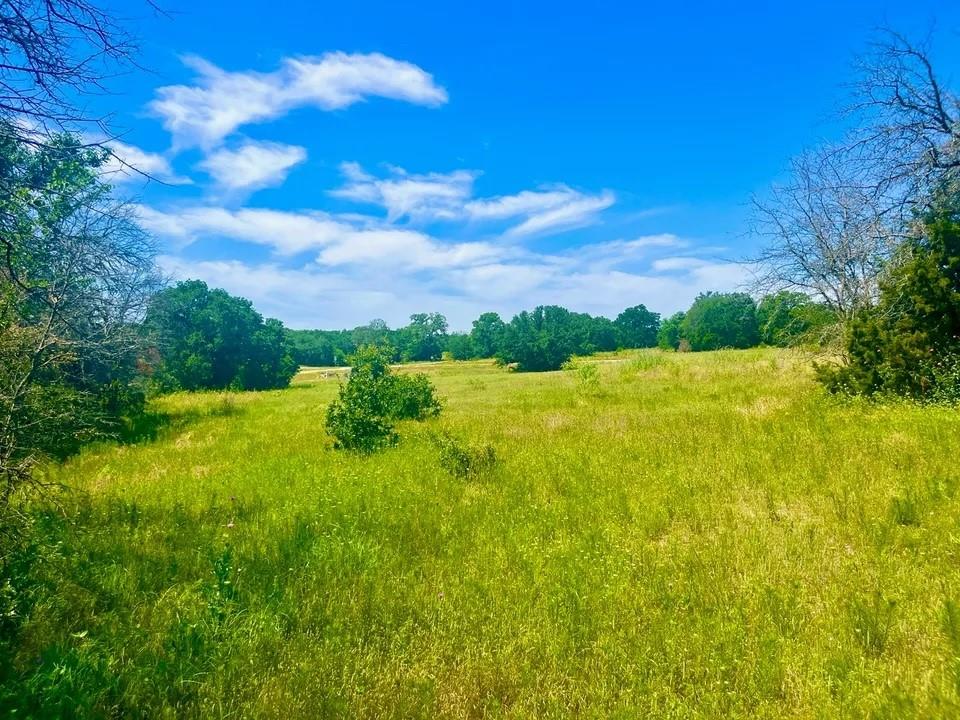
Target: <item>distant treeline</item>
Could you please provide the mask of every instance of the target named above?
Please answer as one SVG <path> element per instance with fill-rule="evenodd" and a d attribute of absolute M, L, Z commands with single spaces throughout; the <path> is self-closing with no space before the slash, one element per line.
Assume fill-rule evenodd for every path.
<path fill-rule="evenodd" d="M 449 332 L 446 318 L 440 313 L 415 314 L 408 325 L 393 330 L 381 319 L 350 330 L 285 330 L 291 355 L 296 364 L 314 366 L 346 365 L 357 349 L 370 344 L 389 349 L 393 362 L 493 358 L 526 371 L 554 370 L 573 356 L 620 349 L 659 347 L 666 349 L 699 351 L 723 348 L 746 348 L 762 344 L 784 346 L 816 341 L 824 329 L 835 324 L 835 315 L 825 306 L 800 293 L 782 292 L 763 297 L 759 304 L 747 293 L 707 293 L 698 297 L 689 310 L 664 319 L 641 304 L 622 311 L 615 320 L 571 311 L 556 305 L 542 306 L 516 314 L 508 324 L 495 312 L 483 313 L 473 322 L 470 332 Z"/>

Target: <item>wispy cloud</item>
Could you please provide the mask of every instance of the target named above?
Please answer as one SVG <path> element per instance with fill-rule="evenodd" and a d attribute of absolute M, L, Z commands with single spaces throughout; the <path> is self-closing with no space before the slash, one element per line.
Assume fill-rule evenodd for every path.
<path fill-rule="evenodd" d="M 552 208 L 532 215 L 522 222 L 512 228 L 505 234 L 509 237 L 517 237 L 541 234 L 562 229 L 566 230 L 584 226 L 595 221 L 597 214 L 614 204 L 615 196 L 608 190 L 597 196 L 584 196 L 580 195 L 573 197 L 567 202 Z"/>
<path fill-rule="evenodd" d="M 281 184 L 293 167 L 305 161 L 307 157 L 307 150 L 302 147 L 270 142 L 247 141 L 235 149 L 221 149 L 214 152 L 199 163 L 198 167 L 208 173 L 220 188 L 230 191 L 251 191 Z"/>
<path fill-rule="evenodd" d="M 330 192 L 332 196 L 360 203 L 376 205 L 386 209 L 388 220 L 394 221 L 405 217 L 417 220 L 455 219 L 462 216 L 464 206 L 472 194 L 474 181 L 478 173 L 466 170 L 459 170 L 448 174 L 436 173 L 413 175 L 399 168 L 392 168 L 389 177 L 378 178 L 368 173 L 356 162 L 341 163 L 341 171 L 347 182 L 341 187 Z"/>
<path fill-rule="evenodd" d="M 205 207 L 183 208 L 166 212 L 143 207 L 140 214 L 145 226 L 177 247 L 207 236 L 266 246 L 274 251 L 274 259 L 264 264 L 250 264 L 237 261 L 186 262 L 172 255 L 164 259 L 169 270 L 179 277 L 198 277 L 250 298 L 262 310 L 301 327 L 349 327 L 379 316 L 397 325 L 416 311 L 436 310 L 447 314 L 454 328 L 465 328 L 481 312 L 492 309 L 507 316 L 534 305 L 555 303 L 586 312 L 614 316 L 624 308 L 642 302 L 660 313 L 686 308 L 700 291 L 734 289 L 750 276 L 745 265 L 697 257 L 695 244 L 669 233 L 587 244 L 551 253 L 528 251 L 509 239 L 462 242 L 444 240 L 419 230 L 394 226 L 363 216 L 351 217 L 318 212 L 289 212 L 252 208 L 233 210 Z M 678 250 L 692 253 L 686 257 L 677 255 Z"/>
<path fill-rule="evenodd" d="M 302 213 L 250 208 L 235 210 L 205 206 L 186 208 L 166 212 L 141 205 L 138 211 L 140 222 L 146 229 L 183 247 L 203 237 L 218 237 L 270 247 L 279 257 L 290 257 L 314 250 L 314 263 L 326 266 L 361 265 L 420 270 L 452 267 L 492 261 L 515 253 L 509 248 L 502 248 L 486 242 L 445 242 L 418 231 L 358 222 L 320 212 Z"/>
<path fill-rule="evenodd" d="M 506 237 L 519 237 L 584 226 L 595 221 L 600 212 L 615 203 L 615 196 L 610 190 L 594 195 L 586 194 L 562 184 L 534 190 L 525 190 L 517 194 L 483 198 L 474 198 L 474 183 L 480 172 L 460 169 L 450 173 L 412 174 L 401 168 L 390 167 L 385 177 L 374 176 L 355 162 L 341 164 L 341 171 L 346 181 L 342 187 L 330 192 L 332 196 L 385 208 L 389 222 L 405 218 L 415 222 L 466 220 L 474 222 L 521 221 L 506 232 Z"/>
<path fill-rule="evenodd" d="M 195 84 L 166 86 L 158 89 L 148 109 L 162 120 L 164 127 L 172 134 L 175 148 L 198 146 L 205 148 L 214 147 L 241 126 L 279 117 L 298 107 L 310 106 L 325 110 L 341 109 L 371 97 L 381 97 L 429 106 L 441 105 L 447 101 L 447 93 L 427 72 L 415 65 L 379 54 L 352 54 L 333 52 L 317 57 L 297 57 L 285 59 L 278 70 L 268 73 L 250 71 L 228 72 L 197 56 L 186 56 L 183 62 L 197 74 Z"/>

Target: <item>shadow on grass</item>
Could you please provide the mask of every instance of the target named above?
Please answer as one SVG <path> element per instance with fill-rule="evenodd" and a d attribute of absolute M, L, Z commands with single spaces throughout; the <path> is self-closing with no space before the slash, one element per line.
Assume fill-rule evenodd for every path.
<path fill-rule="evenodd" d="M 127 418 L 115 437 L 115 441 L 122 445 L 129 445 L 155 441 L 163 435 L 165 431 L 178 430 L 201 420 L 214 417 L 228 417 L 240 415 L 245 411 L 231 395 L 226 395 L 217 401 L 204 407 L 198 407 L 182 410 L 164 412 L 152 410 L 147 410 L 131 418 Z"/>

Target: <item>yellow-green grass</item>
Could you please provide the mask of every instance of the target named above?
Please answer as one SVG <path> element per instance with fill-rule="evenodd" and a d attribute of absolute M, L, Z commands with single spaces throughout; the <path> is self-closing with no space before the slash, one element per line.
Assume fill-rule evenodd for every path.
<path fill-rule="evenodd" d="M 960 714 L 960 412 L 951 409 L 836 402 L 823 395 L 804 356 L 783 351 L 757 350 L 693 354 L 643 352 L 598 356 L 599 384 L 574 371 L 538 374 L 509 373 L 487 361 L 425 365 L 446 403 L 439 419 L 401 424 L 399 446 L 367 457 L 332 450 L 323 428 L 325 405 L 335 396 L 339 380 L 313 368 L 284 392 L 177 395 L 156 401 L 172 420 L 154 441 L 88 451 L 50 476 L 74 488 L 64 505 L 69 522 L 46 516 L 36 527 L 60 542 L 32 572 L 45 582 L 23 622 L 7 688 L 18 691 L 22 717 L 29 709 L 104 716 L 300 718 L 335 717 L 946 717 Z M 469 444 L 492 444 L 500 461 L 492 470 L 465 481 L 445 472 L 429 434 L 442 428 Z"/>

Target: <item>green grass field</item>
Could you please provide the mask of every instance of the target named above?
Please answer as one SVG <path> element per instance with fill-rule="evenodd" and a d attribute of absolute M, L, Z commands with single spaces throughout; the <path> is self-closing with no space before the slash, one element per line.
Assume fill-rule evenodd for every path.
<path fill-rule="evenodd" d="M 401 424 L 399 446 L 367 457 L 332 450 L 323 429 L 324 406 L 336 395 L 338 379 L 309 370 L 288 390 L 267 393 L 174 395 L 155 403 L 171 419 L 155 440 L 91 450 L 50 473 L 69 487 L 62 514 L 31 506 L 30 556 L 18 602 L 26 603 L 14 656 L 3 672 L 1 703 L 27 716 L 307 718 L 506 717 L 950 717 L 960 713 L 960 412 L 951 409 L 840 403 L 821 394 L 805 357 L 783 351 L 755 350 L 691 354 L 640 352 L 595 357 L 600 382 L 585 382 L 576 371 L 519 375 L 482 362 L 425 365 L 446 404 L 439 419 Z M 429 434 L 442 428 L 469 444 L 494 446 L 499 463 L 466 481 L 445 472 Z"/>

